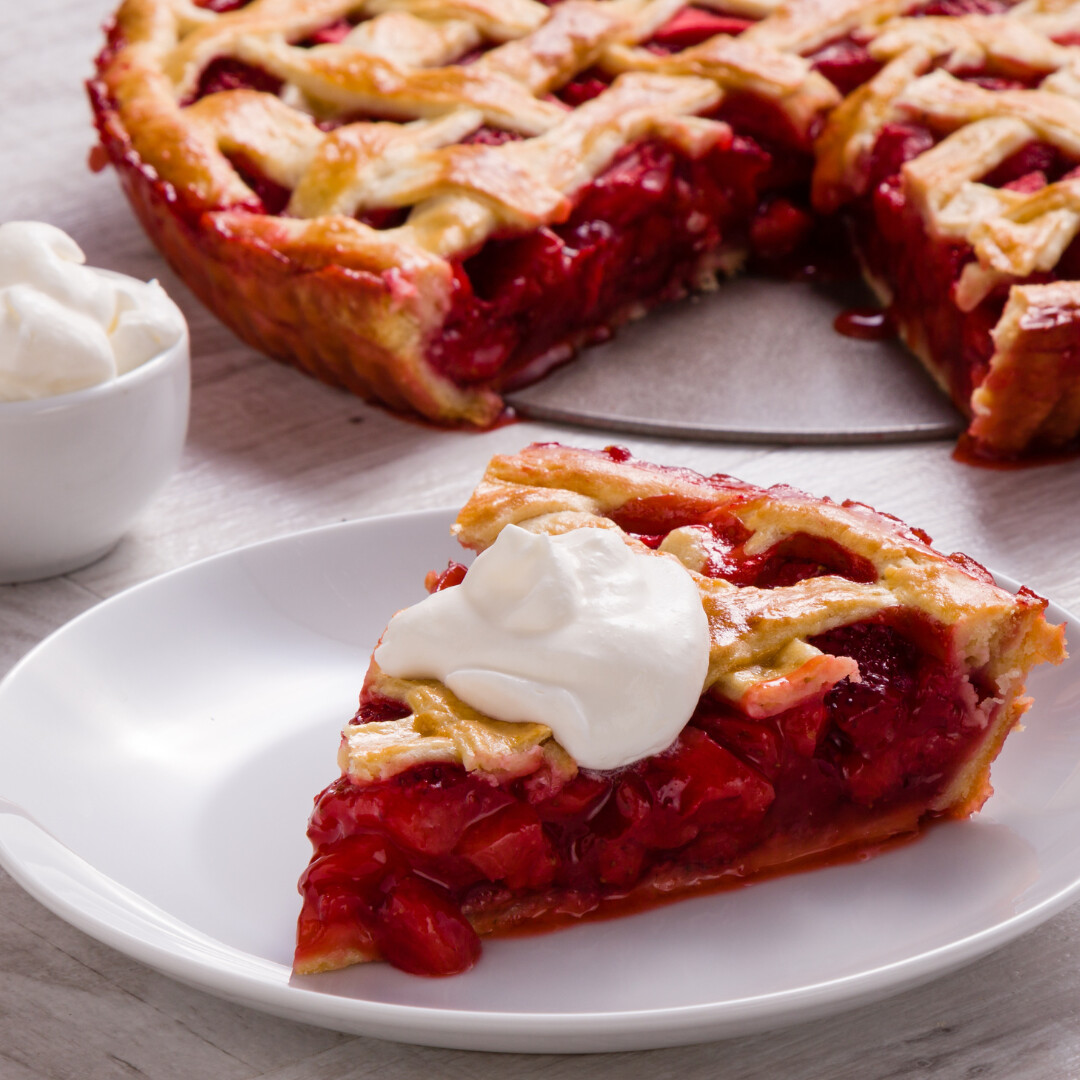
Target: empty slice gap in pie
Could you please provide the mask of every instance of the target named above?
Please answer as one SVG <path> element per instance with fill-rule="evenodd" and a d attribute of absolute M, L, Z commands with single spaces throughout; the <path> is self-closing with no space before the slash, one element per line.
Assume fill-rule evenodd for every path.
<path fill-rule="evenodd" d="M 481 935 L 655 902 L 722 882 L 742 882 L 840 852 L 866 852 L 893 837 L 914 835 L 929 820 L 968 817 L 990 796 L 989 766 L 1029 705 L 1023 686 L 1033 666 L 1065 657 L 1063 630 L 1044 620 L 1046 602 L 1025 588 L 1012 595 L 968 556 L 934 551 L 926 534 L 862 505 L 639 462 L 623 450 L 589 451 L 548 444 L 494 459 L 452 529 L 477 561 L 428 574 L 429 598 L 393 618 L 371 662 L 355 718 L 343 728 L 339 777 L 317 797 L 308 832 L 315 852 L 302 880 L 295 971 L 305 975 L 381 958 L 407 971 L 432 975 L 466 971 L 479 957 Z"/>

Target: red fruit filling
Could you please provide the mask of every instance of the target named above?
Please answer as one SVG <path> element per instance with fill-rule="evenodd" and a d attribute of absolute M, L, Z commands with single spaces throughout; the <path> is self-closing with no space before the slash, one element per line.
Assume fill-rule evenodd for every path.
<path fill-rule="evenodd" d="M 304 899 L 296 961 L 304 966 L 337 950 L 386 959 L 409 971 L 432 975 L 457 973 L 474 964 L 480 948 L 476 934 L 544 916 L 551 922 L 596 911 L 612 901 L 658 902 L 673 891 L 709 879 L 739 880 L 808 847 L 832 848 L 864 839 L 867 809 L 911 829 L 982 736 L 986 723 L 973 711 L 988 691 L 965 678 L 950 659 L 947 637 L 920 615 L 898 613 L 831 630 L 810 641 L 820 651 L 856 659 L 861 681 L 845 680 L 823 694 L 766 719 L 751 718 L 733 704 L 706 694 L 687 726 L 667 751 L 618 770 L 582 771 L 560 787 L 545 770 L 498 784 L 453 764 L 423 765 L 368 786 L 341 777 L 318 797 L 309 832 L 316 853 L 299 886 Z M 655 548 L 674 527 L 707 527 L 715 555 L 706 570 L 742 586 L 779 587 L 826 573 L 863 581 L 875 580 L 873 565 L 833 541 L 797 533 L 756 556 L 744 552 L 751 533 L 727 508 L 715 511 L 689 497 L 663 495 L 627 503 L 612 517 Z M 365 693 L 354 724 L 402 718 L 409 710 L 396 701 Z M 455 562 L 427 577 L 429 592 L 458 585 L 468 570 Z M 751 497 L 757 489 L 718 475 L 711 483 Z M 612 446 L 604 452 L 616 462 L 631 461 L 628 451 Z"/>
<path fill-rule="evenodd" d="M 814 68 L 831 81 L 842 94 L 846 95 L 876 75 L 883 65 L 871 56 L 865 44 L 848 35 L 824 45 L 808 57 L 812 61 Z"/>
<path fill-rule="evenodd" d="M 296 958 L 300 964 L 345 948 L 368 958 L 382 957 L 408 971 L 436 976 L 464 971 L 476 961 L 481 932 L 539 916 L 581 916 L 619 897 L 658 901 L 671 890 L 722 877 L 735 881 L 808 844 L 858 842 L 868 807 L 884 816 L 906 810 L 909 829 L 983 733 L 971 710 L 977 693 L 947 661 L 935 628 L 922 622 L 878 619 L 833 630 L 812 641 L 820 650 L 857 659 L 862 682 L 843 682 L 819 698 L 763 720 L 749 718 L 732 705 L 706 695 L 689 724 L 666 752 L 614 771 L 582 771 L 558 790 L 530 775 L 497 785 L 456 765 L 423 765 L 364 787 L 343 776 L 318 797 L 308 832 L 316 852 L 299 885 L 304 899 Z M 365 701 L 356 722 L 388 718 L 386 701 Z"/>
<path fill-rule="evenodd" d="M 210 10 L 220 14 L 235 11 L 245 6 L 253 0 L 194 0 L 195 6 L 201 8 Z"/>
<path fill-rule="evenodd" d="M 694 160 L 665 143 L 647 142 L 627 148 L 605 172 L 579 194 L 568 221 L 521 236 L 490 240 L 478 253 L 456 263 L 454 299 L 438 339 L 429 345 L 428 362 L 460 385 L 487 384 L 505 388 L 536 377 L 548 367 L 568 358 L 573 347 L 608 336 L 612 323 L 626 317 L 635 306 L 674 298 L 693 286 L 705 255 L 718 249 L 742 250 L 757 241 L 769 252 L 790 251 L 806 233 L 806 218 L 790 203 L 764 203 L 763 194 L 772 184 L 777 154 L 802 161 L 793 150 L 770 153 L 754 138 L 736 137 Z"/>
<path fill-rule="evenodd" d="M 220 57 L 211 61 L 201 73 L 196 90 L 190 101 L 198 100 L 213 93 L 241 89 L 250 89 L 275 95 L 279 94 L 284 81 L 260 68 L 240 60 L 228 57 Z"/>
<path fill-rule="evenodd" d="M 324 44 L 338 44 L 349 34 L 356 24 L 349 19 L 342 17 L 314 32 L 304 41 L 298 44 L 309 47 Z"/>
<path fill-rule="evenodd" d="M 1017 0 L 929 0 L 929 2 L 918 5 L 909 14 L 913 16 L 946 16 L 959 17 L 967 15 L 993 15 L 1005 13 Z"/>

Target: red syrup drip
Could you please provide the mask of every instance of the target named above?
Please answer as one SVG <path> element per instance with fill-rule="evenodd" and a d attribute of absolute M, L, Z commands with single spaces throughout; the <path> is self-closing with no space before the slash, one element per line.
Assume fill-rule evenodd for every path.
<path fill-rule="evenodd" d="M 895 337 L 897 333 L 896 327 L 888 311 L 880 309 L 859 307 L 848 309 L 838 314 L 833 321 L 834 329 L 843 336 L 860 340 L 877 341 L 889 340 Z"/>

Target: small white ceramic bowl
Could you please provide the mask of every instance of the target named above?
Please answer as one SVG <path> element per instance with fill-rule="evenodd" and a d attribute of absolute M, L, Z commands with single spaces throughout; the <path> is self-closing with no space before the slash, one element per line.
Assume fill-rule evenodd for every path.
<path fill-rule="evenodd" d="M 139 513 L 176 470 L 186 436 L 190 396 L 190 346 L 186 328 L 177 343 L 115 380 L 70 393 L 28 401 L 0 402 L 0 583 L 28 581 L 66 573 L 100 559 L 117 543 Z"/>

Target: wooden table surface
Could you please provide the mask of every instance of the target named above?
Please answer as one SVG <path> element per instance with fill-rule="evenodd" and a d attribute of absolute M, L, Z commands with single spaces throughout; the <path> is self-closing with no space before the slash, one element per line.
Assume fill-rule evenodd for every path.
<path fill-rule="evenodd" d="M 180 471 L 115 550 L 98 564 L 59 579 L 0 588 L 0 674 L 65 621 L 134 584 L 203 557 L 304 528 L 386 512 L 456 504 L 467 495 L 489 457 L 541 438 L 604 446 L 610 436 L 522 423 L 484 434 L 443 433 L 406 423 L 256 355 L 207 315 L 167 267 L 138 229 L 111 171 L 93 176 L 85 165 L 93 137 L 83 87 L 111 0 L 4 0 L 0 22 L 0 220 L 40 218 L 73 233 L 93 264 L 161 281 L 185 311 L 193 330 L 194 388 L 190 435 Z M 913 1077 L 1026 1079 L 1080 1077 L 1080 906 L 1072 907 L 1004 949 L 924 987 L 828 1019 L 746 1038 L 685 1048 L 579 1057 L 496 1055 L 399 1045 L 282 1021 L 182 986 L 86 936 L 54 917 L 0 872 L 0 1080 L 120 1078 L 406 1078 L 425 1072 L 450 1077 L 588 1078 Z M 1072 609 L 1080 611 L 1080 463 L 1013 472 L 973 469 L 952 462 L 947 443 L 837 449 L 710 445 L 615 437 L 645 459 L 731 473 L 758 483 L 786 482 L 823 494 L 863 500 L 927 529 L 944 550 L 960 549 Z"/>

